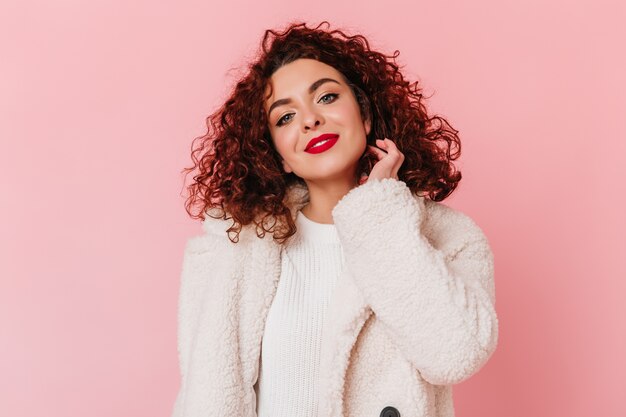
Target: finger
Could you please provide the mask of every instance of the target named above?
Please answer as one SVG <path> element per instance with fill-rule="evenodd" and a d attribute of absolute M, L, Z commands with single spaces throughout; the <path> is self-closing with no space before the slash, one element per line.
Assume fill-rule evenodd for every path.
<path fill-rule="evenodd" d="M 389 139 L 385 138 L 384 143 L 385 143 L 385 147 L 389 150 L 387 151 L 397 151 L 399 154 L 399 150 L 396 144 L 396 143 Z"/>
<path fill-rule="evenodd" d="M 388 154 L 391 154 L 396 156 L 399 158 L 403 158 L 403 155 L 399 150 L 396 144 L 391 140 L 387 138 L 385 138 L 383 143 L 385 144 L 385 149 Z"/>
<path fill-rule="evenodd" d="M 394 172 L 397 179 L 397 174 L 405 159 L 403 154 L 401 153 L 399 153 L 399 158 L 396 159 L 392 172 Z"/>
<path fill-rule="evenodd" d="M 386 142 L 388 146 L 387 151 L 389 154 L 395 154 L 400 161 L 400 165 L 404 159 L 404 155 L 398 148 L 396 144 L 392 141 L 386 138 L 385 137 L 385 142 Z"/>
<path fill-rule="evenodd" d="M 379 158 L 383 158 L 383 157 L 387 156 L 387 153 L 384 151 L 374 146 L 368 145 L 369 149 L 373 154 Z"/>
<path fill-rule="evenodd" d="M 394 142 L 389 139 L 385 138 L 385 142 L 388 146 L 388 153 L 395 156 L 395 162 L 392 168 L 393 176 L 394 178 L 399 179 L 397 174 L 399 170 L 405 159 L 404 154 L 399 150 Z"/>

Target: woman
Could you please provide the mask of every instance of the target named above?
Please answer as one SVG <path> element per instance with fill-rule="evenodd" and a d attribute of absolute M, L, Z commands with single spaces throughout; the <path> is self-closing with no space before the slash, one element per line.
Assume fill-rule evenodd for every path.
<path fill-rule="evenodd" d="M 473 376 L 494 353 L 498 337 L 492 252 L 484 233 L 470 217 L 441 203 L 456 187 L 462 176 L 450 162 L 461 154 L 457 131 L 445 127 L 443 118 L 428 116 L 416 83 L 410 85 L 387 56 L 371 50 L 365 38 L 306 26 L 300 22 L 279 33 L 267 30 L 262 43 L 262 52 L 221 109 L 209 118 L 209 130 L 192 152 L 195 174 L 186 208 L 194 218 L 203 218 L 204 234 L 189 239 L 185 251 L 180 285 L 178 347 L 182 383 L 174 406 L 173 417 L 248 416 L 392 417 L 453 416 L 452 385 Z M 190 212 L 190 206 L 200 205 L 199 216 Z"/>

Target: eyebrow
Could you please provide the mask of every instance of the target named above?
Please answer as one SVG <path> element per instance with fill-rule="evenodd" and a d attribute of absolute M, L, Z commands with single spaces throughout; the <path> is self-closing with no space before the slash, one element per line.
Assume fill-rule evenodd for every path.
<path fill-rule="evenodd" d="M 327 82 L 332 82 L 336 83 L 340 85 L 339 82 L 331 78 L 322 78 L 312 83 L 308 89 L 308 93 L 311 94 L 318 88 L 323 84 Z M 282 105 L 291 103 L 293 101 L 288 98 L 284 99 L 280 99 L 275 101 L 270 107 L 268 111 L 268 118 L 271 113 L 273 109 L 277 107 Z"/>

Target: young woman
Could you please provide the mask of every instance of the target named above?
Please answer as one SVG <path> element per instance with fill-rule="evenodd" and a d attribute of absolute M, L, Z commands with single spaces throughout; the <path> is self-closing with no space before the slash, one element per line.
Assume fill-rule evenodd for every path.
<path fill-rule="evenodd" d="M 417 83 L 407 83 L 390 57 L 371 50 L 365 38 L 297 23 L 280 33 L 268 29 L 263 39 L 261 52 L 221 109 L 208 119 L 209 130 L 192 151 L 195 174 L 186 208 L 193 217 L 203 219 L 204 234 L 190 238 L 185 249 L 180 285 L 178 347 L 182 383 L 173 410 L 173 417 L 253 416 L 264 417 L 450 417 L 454 415 L 452 386 L 474 375 L 494 353 L 499 332 L 495 307 L 494 258 L 485 234 L 470 217 L 441 203 L 457 186 L 462 176 L 451 163 L 461 154 L 458 136 L 443 118 L 428 116 Z M 200 214 L 189 211 L 196 204 Z"/>

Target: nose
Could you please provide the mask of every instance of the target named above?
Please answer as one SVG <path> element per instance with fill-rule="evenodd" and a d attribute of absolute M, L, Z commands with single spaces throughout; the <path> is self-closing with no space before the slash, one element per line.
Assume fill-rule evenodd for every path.
<path fill-rule="evenodd" d="M 317 126 L 320 124 L 320 121 L 316 119 L 314 123 L 309 123 L 308 125 L 306 122 L 304 126 L 305 132 L 311 129 L 313 127 L 311 127 L 312 125 Z"/>
<path fill-rule="evenodd" d="M 309 111 L 303 114 L 302 121 L 302 128 L 304 133 L 306 133 L 311 129 L 320 125 L 323 119 L 314 111 Z"/>

